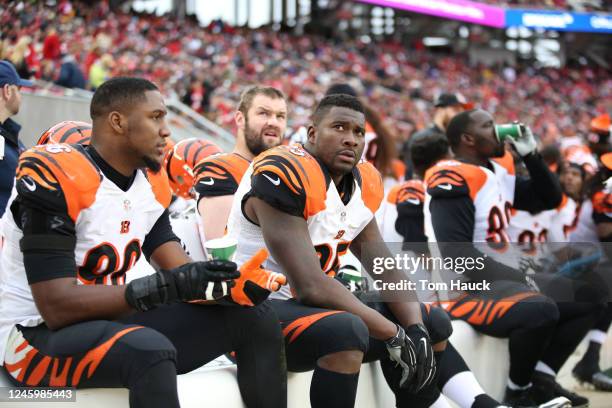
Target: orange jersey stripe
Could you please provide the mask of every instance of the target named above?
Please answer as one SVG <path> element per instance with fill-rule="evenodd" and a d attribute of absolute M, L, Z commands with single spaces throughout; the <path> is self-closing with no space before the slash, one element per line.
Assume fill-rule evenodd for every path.
<path fill-rule="evenodd" d="M 78 386 L 82 375 L 85 369 L 89 366 L 87 373 L 87 378 L 91 378 L 91 377 L 101 362 L 104 357 L 115 343 L 122 337 L 130 332 L 143 328 L 143 326 L 135 326 L 120 331 L 113 336 L 108 340 L 90 351 L 79 361 L 72 378 L 72 386 L 74 387 Z"/>
<path fill-rule="evenodd" d="M 23 153 L 20 158 L 17 173 L 18 180 L 25 176 L 29 176 L 38 184 L 51 191 L 62 190 L 65 199 L 68 214 L 75 223 L 81 210 L 92 205 L 97 191 L 102 179 L 100 171 L 87 155 L 80 146 L 61 144 L 54 145 L 36 146 Z"/>
<path fill-rule="evenodd" d="M 305 203 L 303 213 L 305 219 L 325 209 L 325 201 L 327 189 L 327 181 L 322 169 L 317 160 L 298 145 L 291 146 L 280 146 L 268 150 L 259 155 L 253 163 L 253 176 L 267 172 L 274 174 L 296 195 L 300 196 Z"/>
<path fill-rule="evenodd" d="M 442 161 L 431 168 L 427 170 L 425 177 L 427 188 L 429 191 L 441 185 L 449 184 L 458 187 L 464 187 L 468 190 L 470 197 L 474 200 L 477 194 L 486 182 L 487 177 L 484 171 L 477 166 L 459 162 L 454 160 L 450 161 Z"/>
<path fill-rule="evenodd" d="M 412 200 L 415 199 L 422 203 L 424 202 L 425 192 L 425 188 L 424 183 L 420 180 L 413 179 L 405 182 L 401 184 L 394 186 L 390 191 L 387 197 L 387 201 L 392 204 L 397 204 L 402 203 L 410 199 Z"/>
<path fill-rule="evenodd" d="M 294 341 L 298 338 L 300 334 L 311 326 L 315 323 L 323 318 L 333 314 L 342 313 L 342 311 L 331 310 L 327 312 L 322 312 L 302 317 L 295 320 L 286 327 L 283 331 L 283 334 L 286 338 L 293 330 L 293 332 L 289 340 L 290 343 Z"/>
<path fill-rule="evenodd" d="M 222 154 L 206 158 L 197 163 L 194 169 L 194 173 L 196 178 L 196 183 L 204 178 L 223 179 L 227 179 L 230 175 L 238 185 L 251 162 L 236 153 L 230 153 L 228 154 Z"/>

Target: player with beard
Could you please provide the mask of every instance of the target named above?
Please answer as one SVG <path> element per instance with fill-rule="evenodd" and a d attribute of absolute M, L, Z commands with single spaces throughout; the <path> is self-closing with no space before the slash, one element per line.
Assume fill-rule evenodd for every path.
<path fill-rule="evenodd" d="M 280 146 L 264 152 L 255 159 L 245 174 L 237 191 L 228 224 L 229 235 L 237 240 L 236 259 L 248 259 L 251 252 L 265 244 L 272 254 L 266 265 L 267 269 L 286 272 L 292 286 L 269 302 L 280 318 L 285 338 L 288 371 L 314 371 L 310 387 L 310 402 L 312 407 L 354 407 L 361 361 L 380 360 L 385 377 L 395 394 L 397 407 L 427 407 L 441 399 L 435 383 L 436 361 L 440 358 L 451 330 L 449 318 L 441 309 L 418 304 L 414 291 L 399 292 L 397 301 L 364 303 L 333 277 L 339 265 L 338 258 L 350 248 L 355 250 L 355 256 L 371 274 L 373 257 L 391 257 L 389 250 L 383 244 L 374 216 L 383 196 L 382 177 L 369 162 L 360 162 L 365 143 L 365 116 L 363 106 L 356 97 L 345 94 L 333 94 L 323 98 L 313 113 L 306 145 Z M 394 269 L 377 276 L 385 282 L 396 282 L 405 275 Z M 376 250 L 361 251 L 368 245 Z"/>
<path fill-rule="evenodd" d="M 180 245 L 170 226 L 167 207 L 170 201 L 170 191 L 166 174 L 160 170 L 169 129 L 166 120 L 167 111 L 161 93 L 153 83 L 139 78 L 114 78 L 98 87 L 91 102 L 92 132 L 90 144 L 48 144 L 31 148 L 20 157 L 10 208 L 1 219 L 4 242 L 0 259 L 0 352 L 2 367 L 14 383 L 23 387 L 124 387 L 129 389 L 130 407 L 179 407 L 176 375 L 194 370 L 226 352 L 236 350 L 240 391 L 247 406 L 286 407 L 286 381 L 282 351 L 282 336 L 277 318 L 267 303 L 262 303 L 269 293 L 256 284 L 265 272 L 252 262 L 240 268 L 228 261 L 192 262 Z M 143 255 L 161 269 L 156 273 L 125 283 L 125 275 Z M 213 300 L 250 305 L 255 307 L 230 307 L 192 303 Z"/>
<path fill-rule="evenodd" d="M 244 173 L 255 156 L 268 149 L 281 144 L 287 125 L 287 103 L 284 94 L 279 90 L 273 87 L 253 86 L 243 92 L 235 116 L 237 131 L 236 145 L 231 153 L 210 157 L 197 164 L 194 169 L 195 182 L 194 187 L 197 197 L 199 214 L 200 214 L 206 239 L 213 239 L 223 236 L 235 193 Z"/>

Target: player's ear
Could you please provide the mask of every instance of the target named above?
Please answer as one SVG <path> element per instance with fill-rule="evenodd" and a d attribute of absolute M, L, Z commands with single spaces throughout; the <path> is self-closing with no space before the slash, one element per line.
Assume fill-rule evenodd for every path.
<path fill-rule="evenodd" d="M 472 135 L 468 133 L 462 133 L 461 136 L 461 142 L 467 146 L 474 146 L 476 143 L 475 137 Z"/>
<path fill-rule="evenodd" d="M 309 125 L 307 131 L 307 139 L 310 144 L 314 144 L 316 137 L 316 129 L 313 125 Z"/>
<path fill-rule="evenodd" d="M 243 130 L 245 129 L 246 119 L 244 115 L 240 110 L 236 111 L 234 117 L 235 123 L 237 127 L 239 130 Z"/>
<path fill-rule="evenodd" d="M 111 128 L 117 133 L 122 134 L 126 132 L 127 128 L 127 118 L 120 113 L 116 111 L 111 111 L 108 116 L 108 122 Z"/>

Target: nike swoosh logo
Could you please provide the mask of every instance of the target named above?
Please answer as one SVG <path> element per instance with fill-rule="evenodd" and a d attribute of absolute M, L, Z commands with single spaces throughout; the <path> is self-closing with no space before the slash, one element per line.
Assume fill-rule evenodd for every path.
<path fill-rule="evenodd" d="M 438 186 L 438 187 L 443 189 L 446 190 L 450 190 L 452 189 L 452 185 L 450 184 L 441 184 L 439 185 Z"/>
<path fill-rule="evenodd" d="M 420 205 L 421 203 L 418 199 L 414 198 L 407 198 L 406 201 L 407 202 L 414 205 Z"/>
<path fill-rule="evenodd" d="M 427 343 L 425 338 L 421 338 L 420 340 L 423 344 L 424 349 L 425 353 L 425 357 L 427 357 Z"/>
<path fill-rule="evenodd" d="M 268 174 L 263 174 L 263 176 L 267 178 L 273 185 L 278 186 L 280 185 L 280 179 L 278 178 L 274 179 L 267 175 Z"/>
<path fill-rule="evenodd" d="M 54 216 L 51 221 L 51 229 L 56 229 L 63 226 L 64 225 L 64 221 L 59 217 L 58 216 Z"/>
<path fill-rule="evenodd" d="M 214 184 L 214 180 L 213 178 L 209 178 L 206 182 L 206 180 L 202 180 L 199 182 L 205 185 L 212 185 Z"/>
<path fill-rule="evenodd" d="M 31 191 L 35 191 L 36 187 L 36 184 L 32 181 L 27 178 L 23 177 L 21 180 L 26 188 Z"/>

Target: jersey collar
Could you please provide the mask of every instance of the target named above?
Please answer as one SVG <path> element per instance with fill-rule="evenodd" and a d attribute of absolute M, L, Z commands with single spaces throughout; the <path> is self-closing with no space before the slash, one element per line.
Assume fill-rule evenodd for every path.
<path fill-rule="evenodd" d="M 88 153 L 100 169 L 104 175 L 106 177 L 124 192 L 129 190 L 135 179 L 136 175 L 136 171 L 130 176 L 125 176 L 116 170 L 106 162 L 92 146 L 88 144 L 87 149 Z"/>

